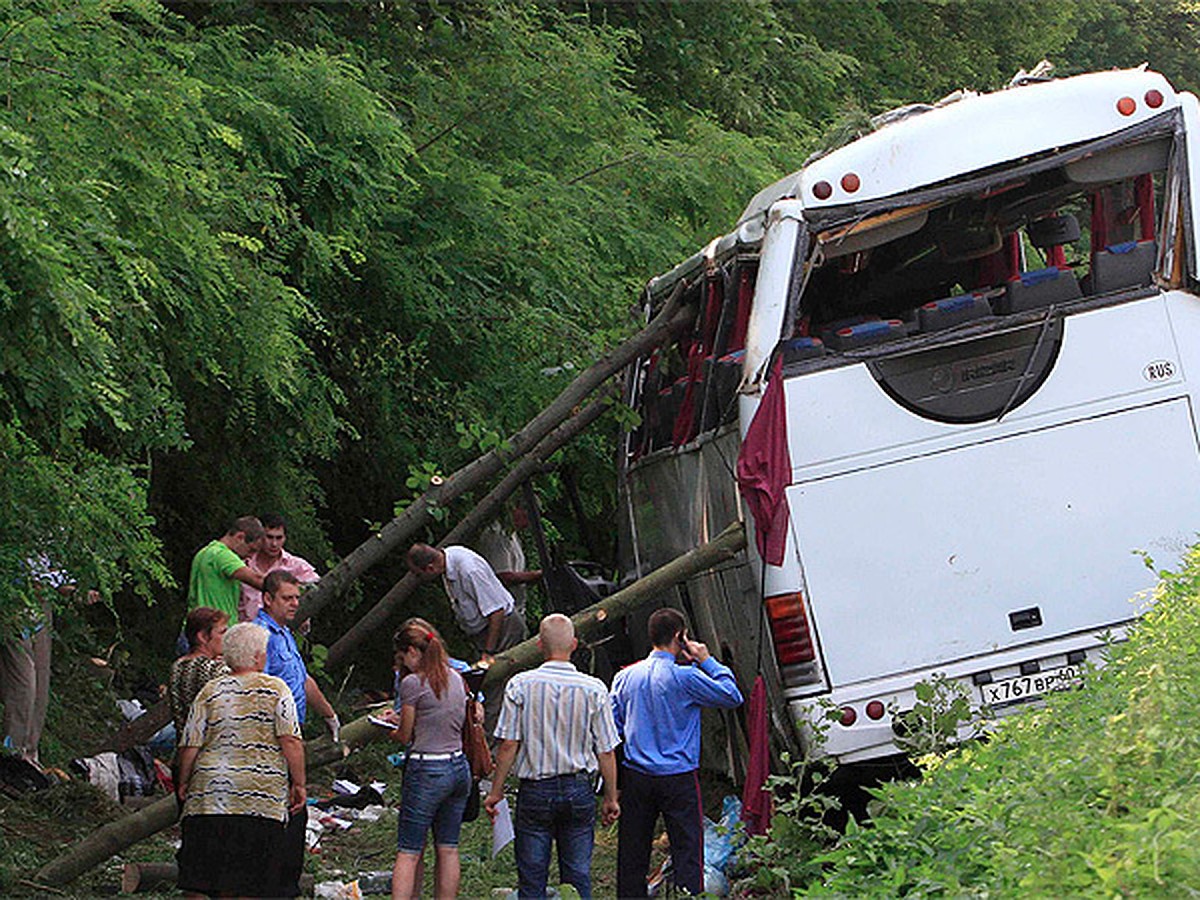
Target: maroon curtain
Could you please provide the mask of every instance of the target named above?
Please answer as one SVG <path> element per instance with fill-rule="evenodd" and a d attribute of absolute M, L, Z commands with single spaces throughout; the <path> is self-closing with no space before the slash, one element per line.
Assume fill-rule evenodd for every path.
<path fill-rule="evenodd" d="M 1139 213 L 1140 241 L 1150 240 L 1155 237 L 1155 204 L 1153 180 L 1150 174 L 1139 175 L 1135 180 L 1135 196 Z"/>
<path fill-rule="evenodd" d="M 744 348 L 753 296 L 754 286 L 754 272 L 748 268 L 743 267 L 739 272 L 737 306 L 734 324 L 727 347 L 723 349 L 726 353 L 736 351 Z"/>
<path fill-rule="evenodd" d="M 696 436 L 699 424 L 695 416 L 695 389 L 702 376 L 705 353 L 702 343 L 698 341 L 692 344 L 687 354 L 687 380 L 684 396 L 673 427 L 672 444 L 677 447 L 689 442 Z"/>
<path fill-rule="evenodd" d="M 753 685 L 747 709 L 748 753 L 747 773 L 742 798 L 742 820 L 749 835 L 765 834 L 769 829 L 772 812 L 772 796 L 766 788 L 766 780 L 770 773 L 768 718 L 765 684 L 762 675 L 758 675 Z"/>
<path fill-rule="evenodd" d="M 763 398 L 747 431 L 737 460 L 736 473 L 739 488 L 754 520 L 756 545 L 760 556 L 768 565 L 782 565 L 789 518 L 785 490 L 791 480 L 791 465 L 787 442 L 787 429 L 781 357 L 777 357 Z"/>
<path fill-rule="evenodd" d="M 1095 254 L 1104 251 L 1108 242 L 1107 227 L 1106 198 L 1103 190 L 1097 190 L 1092 195 L 1090 228 L 1091 232 L 1091 253 Z"/>

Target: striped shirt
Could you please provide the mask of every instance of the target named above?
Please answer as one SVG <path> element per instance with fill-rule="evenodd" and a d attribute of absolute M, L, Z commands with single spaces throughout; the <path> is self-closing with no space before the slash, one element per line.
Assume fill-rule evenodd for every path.
<path fill-rule="evenodd" d="M 183 815 L 250 815 L 283 821 L 287 811 L 288 771 L 279 738 L 285 736 L 301 737 L 292 693 L 281 679 L 258 672 L 223 675 L 208 682 L 199 692 L 188 716 L 180 746 L 199 747 L 189 783 Z"/>
<path fill-rule="evenodd" d="M 515 761 L 514 774 L 521 779 L 539 779 L 582 772 L 594 772 L 598 767 L 597 754 L 612 751 L 619 742 L 606 687 L 599 679 L 580 672 L 569 661 L 547 661 L 536 669 L 515 675 L 507 684 L 495 734 L 497 738 L 521 741 Z"/>

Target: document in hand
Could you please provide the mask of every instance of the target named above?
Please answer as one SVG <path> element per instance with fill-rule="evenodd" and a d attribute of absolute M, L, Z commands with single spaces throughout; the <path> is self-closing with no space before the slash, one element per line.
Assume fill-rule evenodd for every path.
<path fill-rule="evenodd" d="M 513 841 L 515 836 L 514 825 L 509 804 L 507 799 L 502 799 L 496 806 L 496 816 L 493 822 L 493 848 L 492 853 L 493 859 L 509 843 Z"/>

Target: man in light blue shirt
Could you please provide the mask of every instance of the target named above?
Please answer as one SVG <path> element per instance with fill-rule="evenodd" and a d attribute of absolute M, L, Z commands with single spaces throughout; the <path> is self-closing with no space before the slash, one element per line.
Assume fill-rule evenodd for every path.
<path fill-rule="evenodd" d="M 662 813 L 670 842 L 674 884 L 697 896 L 703 892 L 703 822 L 698 775 L 702 707 L 734 708 L 744 701 L 731 670 L 710 656 L 706 645 L 688 638 L 684 616 L 676 610 L 664 607 L 651 615 L 647 628 L 653 649 L 647 658 L 620 671 L 614 679 L 611 693 L 615 723 L 624 741 L 624 761 L 621 767 L 621 813 L 618 836 L 617 891 L 618 897 L 647 897 L 646 879 L 655 824 Z"/>

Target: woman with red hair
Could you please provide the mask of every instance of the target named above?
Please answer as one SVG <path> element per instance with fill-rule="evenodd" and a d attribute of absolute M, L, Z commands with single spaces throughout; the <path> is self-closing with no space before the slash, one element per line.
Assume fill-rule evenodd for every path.
<path fill-rule="evenodd" d="M 460 879 L 458 844 L 464 812 L 472 785 L 470 771 L 461 743 L 468 693 L 460 673 L 451 668 L 445 646 L 435 629 L 423 619 L 408 619 L 394 635 L 395 662 L 405 670 L 398 695 L 399 713 L 390 713 L 396 725 L 391 737 L 410 746 L 405 769 L 398 830 L 398 851 L 393 871 L 392 897 L 406 899 L 415 896 L 418 867 L 428 831 L 432 826 L 436 854 L 435 897 L 440 899 L 456 897 Z"/>

